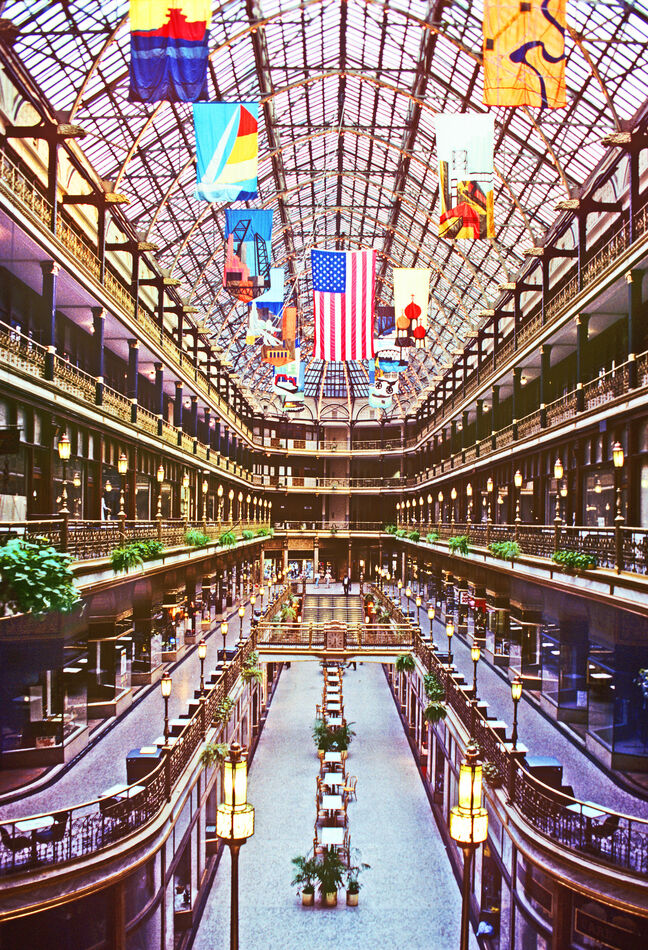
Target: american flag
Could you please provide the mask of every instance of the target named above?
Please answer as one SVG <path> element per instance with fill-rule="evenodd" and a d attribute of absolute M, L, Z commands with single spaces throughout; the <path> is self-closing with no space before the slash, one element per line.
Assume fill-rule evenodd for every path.
<path fill-rule="evenodd" d="M 327 251 L 311 250 L 312 279 L 314 296 L 314 318 L 315 332 L 314 357 L 328 361 L 362 360 L 373 357 L 373 331 L 376 251 L 372 250 L 360 251 Z"/>

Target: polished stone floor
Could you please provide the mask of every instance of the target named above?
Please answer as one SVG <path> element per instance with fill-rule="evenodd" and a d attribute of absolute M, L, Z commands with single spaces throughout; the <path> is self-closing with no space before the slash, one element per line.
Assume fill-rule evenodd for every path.
<path fill-rule="evenodd" d="M 348 772 L 358 778 L 358 802 L 349 804 L 349 823 L 352 849 L 357 848 L 371 869 L 365 872 L 358 908 L 347 907 L 341 890 L 337 908 L 303 907 L 292 884 L 292 857 L 306 852 L 312 845 L 318 760 L 310 733 L 321 692 L 322 675 L 316 662 L 294 663 L 282 673 L 250 774 L 249 799 L 256 807 L 256 834 L 240 852 L 240 946 L 246 950 L 446 950 L 455 950 L 459 943 L 460 894 L 380 664 L 364 663 L 344 675 L 344 709 L 356 732 L 348 760 Z M 225 851 L 194 943 L 194 950 L 224 950 L 229 947 L 230 857 Z"/>

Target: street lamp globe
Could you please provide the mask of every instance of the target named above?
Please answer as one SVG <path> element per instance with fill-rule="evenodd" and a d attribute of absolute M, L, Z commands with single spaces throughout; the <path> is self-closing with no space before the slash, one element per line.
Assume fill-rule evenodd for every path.
<path fill-rule="evenodd" d="M 515 472 L 514 479 L 514 484 L 517 489 L 521 489 L 523 478 L 522 474 L 519 469 Z"/>
<path fill-rule="evenodd" d="M 204 639 L 201 639 L 198 645 L 198 656 L 201 661 L 206 658 L 207 649 L 207 645 Z"/>
<path fill-rule="evenodd" d="M 473 663 L 477 663 L 480 658 L 480 648 L 478 644 L 473 644 L 471 648 L 471 658 Z"/>
<path fill-rule="evenodd" d="M 165 699 L 169 698 L 171 692 L 172 682 L 172 678 L 168 673 L 164 673 L 160 681 L 162 695 Z"/>
<path fill-rule="evenodd" d="M 67 461 L 70 459 L 71 451 L 71 443 L 69 438 L 65 432 L 58 440 L 58 453 L 60 461 Z"/>
<path fill-rule="evenodd" d="M 563 465 L 561 459 L 557 456 L 554 466 L 554 478 L 558 481 L 562 479 L 564 472 Z"/>
<path fill-rule="evenodd" d="M 128 468 L 128 459 L 126 455 L 122 452 L 119 457 L 118 462 L 118 472 L 120 476 L 126 475 Z"/>
<path fill-rule="evenodd" d="M 624 452 L 622 444 L 618 441 L 616 441 L 613 446 L 613 461 L 614 467 L 618 469 L 623 467 L 624 463 Z"/>
<path fill-rule="evenodd" d="M 160 464 L 157 470 L 156 476 L 157 480 L 160 484 L 164 482 L 165 475 L 165 471 L 163 466 L 164 465 Z"/>

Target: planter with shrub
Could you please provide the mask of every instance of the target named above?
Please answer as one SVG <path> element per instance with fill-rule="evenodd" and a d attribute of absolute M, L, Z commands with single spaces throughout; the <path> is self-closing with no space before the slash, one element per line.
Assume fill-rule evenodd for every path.
<path fill-rule="evenodd" d="M 69 613 L 78 604 L 80 597 L 70 568 L 71 556 L 56 550 L 47 540 L 30 541 L 20 538 L 13 538 L 0 547 L 0 604 L 15 613 L 31 613 L 41 615 L 54 611 Z"/>
<path fill-rule="evenodd" d="M 597 560 L 594 555 L 566 549 L 561 549 L 552 554 L 552 561 L 569 571 L 581 571 L 596 568 L 597 564 Z"/>
<path fill-rule="evenodd" d="M 503 541 L 499 542 L 493 542 L 489 544 L 488 549 L 496 558 L 513 561 L 520 555 L 520 548 L 518 543 L 514 541 Z"/>
<path fill-rule="evenodd" d="M 449 549 L 452 554 L 465 556 L 469 554 L 469 540 L 467 536 L 462 535 L 448 538 L 448 545 Z"/>
<path fill-rule="evenodd" d="M 312 906 L 314 903 L 315 882 L 318 878 L 318 862 L 312 854 L 294 857 L 292 861 L 295 868 L 293 880 L 291 882 L 293 886 L 298 886 L 300 890 L 302 903 L 305 906 Z"/>

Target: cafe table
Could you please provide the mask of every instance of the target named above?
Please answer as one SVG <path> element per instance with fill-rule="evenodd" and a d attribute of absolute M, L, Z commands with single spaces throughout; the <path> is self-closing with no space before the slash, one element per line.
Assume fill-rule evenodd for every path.
<path fill-rule="evenodd" d="M 343 772 L 325 772 L 322 777 L 323 784 L 329 787 L 338 787 L 344 784 L 345 778 Z"/>
<path fill-rule="evenodd" d="M 335 794 L 323 794 L 321 800 L 321 809 L 331 812 L 343 810 L 343 800 L 341 795 Z"/>
<path fill-rule="evenodd" d="M 327 724 L 330 726 L 338 727 L 343 725 L 343 721 L 342 717 L 330 716 L 327 719 Z"/>
<path fill-rule="evenodd" d="M 319 839 L 322 845 L 329 847 L 341 846 L 344 844 L 345 828 L 338 826 L 322 826 L 319 830 Z"/>
<path fill-rule="evenodd" d="M 52 815 L 46 815 L 27 819 L 21 820 L 15 822 L 15 829 L 22 833 L 30 833 L 31 837 L 31 855 L 33 863 L 38 863 L 37 843 L 36 832 L 49 828 L 54 824 L 55 820 Z"/>
<path fill-rule="evenodd" d="M 327 751 L 324 756 L 324 764 L 338 764 L 343 762 L 342 753 L 339 751 Z"/>

